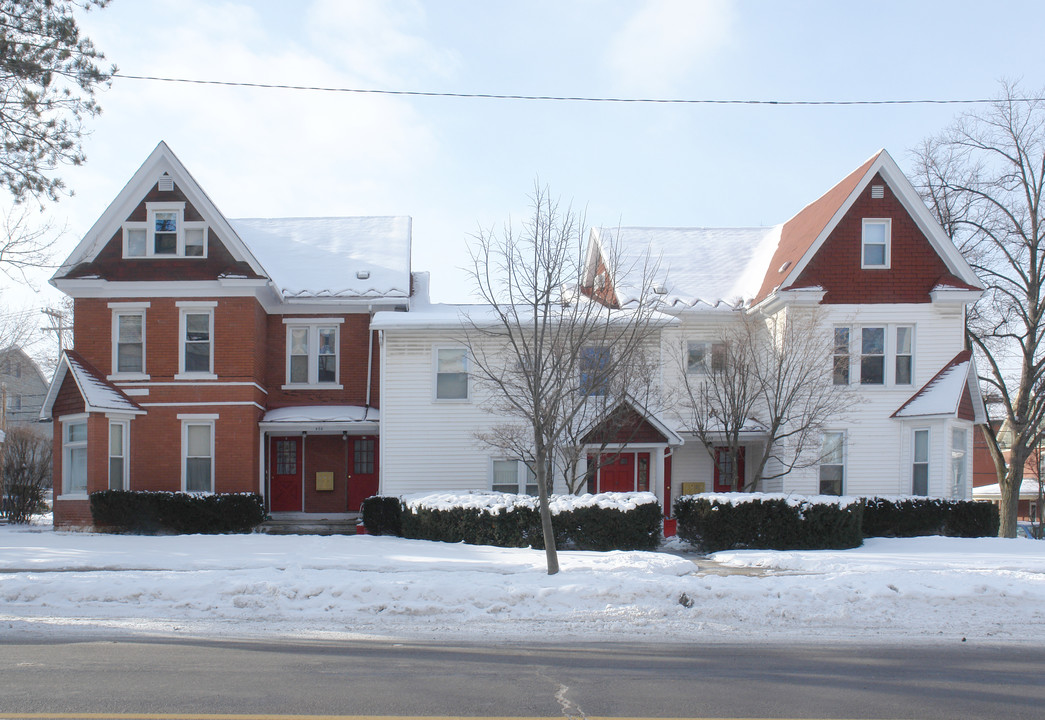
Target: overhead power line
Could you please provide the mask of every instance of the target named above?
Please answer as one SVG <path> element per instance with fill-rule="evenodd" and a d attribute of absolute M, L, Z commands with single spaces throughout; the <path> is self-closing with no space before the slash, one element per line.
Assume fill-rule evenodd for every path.
<path fill-rule="evenodd" d="M 134 75 L 118 73 L 113 77 L 145 81 L 284 90 L 422 97 L 478 99 L 609 103 L 720 105 L 793 106 L 835 106 L 991 104 L 997 99 L 893 99 L 871 100 L 779 100 L 731 99 L 638 98 L 472 93 L 354 88 L 211 80 Z M 1026 102 L 1039 101 L 1045 98 L 1014 98 L 1012 102 Z"/>

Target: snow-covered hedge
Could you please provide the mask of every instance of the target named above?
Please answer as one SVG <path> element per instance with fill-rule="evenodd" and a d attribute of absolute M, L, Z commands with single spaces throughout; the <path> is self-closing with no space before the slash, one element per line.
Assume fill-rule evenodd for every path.
<path fill-rule="evenodd" d="M 678 536 L 705 552 L 742 548 L 775 549 L 840 549 L 856 547 L 862 544 L 861 524 L 863 509 L 863 499 L 852 497 L 820 496 L 803 497 L 763 493 L 722 493 L 678 497 L 674 504 Z"/>
<path fill-rule="evenodd" d="M 253 493 L 215 494 L 167 492 L 106 490 L 89 494 L 93 525 L 100 530 L 148 534 L 163 533 L 196 534 L 241 533 L 250 532 L 266 518 L 261 496 Z"/>
<path fill-rule="evenodd" d="M 443 493 L 408 496 L 402 500 L 401 533 L 407 538 L 513 547 L 544 548 L 537 497 L 489 492 L 465 493 Z M 596 495 L 557 495 L 550 498 L 557 546 L 596 550 L 627 549 L 652 549 L 660 543 L 661 515 L 659 502 L 653 493 L 604 493 Z"/>
<path fill-rule="evenodd" d="M 865 537 L 909 537 L 939 535 L 955 537 L 992 537 L 998 534 L 1000 520 L 997 506 L 992 503 L 967 500 L 952 500 L 910 496 L 864 498 L 863 521 L 863 533 Z"/>

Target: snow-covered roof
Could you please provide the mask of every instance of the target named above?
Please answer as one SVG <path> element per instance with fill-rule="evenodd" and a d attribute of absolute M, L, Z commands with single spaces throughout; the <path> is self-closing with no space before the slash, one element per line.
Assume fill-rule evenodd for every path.
<path fill-rule="evenodd" d="M 615 288 L 619 303 L 624 307 L 635 298 L 647 261 L 656 268 L 651 280 L 666 307 L 680 306 L 729 309 L 740 299 L 751 299 L 757 293 L 779 240 L 781 225 L 771 227 L 725 228 L 674 228 L 640 227 L 599 228 L 592 231 L 593 239 L 602 247 L 603 255 L 611 265 L 611 274 L 618 280 Z"/>
<path fill-rule="evenodd" d="M 973 498 L 977 500 L 1000 500 L 1001 494 L 999 483 L 980 486 L 973 488 Z M 1020 499 L 1037 499 L 1039 492 L 1039 486 L 1037 478 L 1031 477 L 1025 477 L 1022 481 L 1019 495 Z"/>
<path fill-rule="evenodd" d="M 470 326 L 487 327 L 498 327 L 501 323 L 498 314 L 490 304 L 441 304 L 413 303 L 409 312 L 384 311 L 375 313 L 371 325 L 371 329 L 382 330 L 435 329 L 453 329 L 460 330 Z M 658 324 L 677 324 L 677 319 L 669 315 L 654 312 L 649 314 L 650 322 Z M 635 311 L 628 308 L 617 310 L 605 308 L 604 311 L 623 320 Z M 520 323 L 523 323 L 527 312 L 532 312 L 531 308 L 521 307 L 519 311 Z"/>
<path fill-rule="evenodd" d="M 411 218 L 406 216 L 352 217 L 237 219 L 228 221 L 240 238 L 287 298 L 408 298 L 410 293 Z"/>
<path fill-rule="evenodd" d="M 961 352 L 942 369 L 924 386 L 892 415 L 897 418 L 942 415 L 952 416 L 956 414 L 969 379 L 969 373 L 972 361 L 971 352 L 967 350 Z"/>
<path fill-rule="evenodd" d="M 85 412 L 105 412 L 129 414 L 145 414 L 144 410 L 112 383 L 106 380 L 102 374 L 75 351 L 66 350 L 61 357 L 41 410 L 41 418 L 46 419 L 50 417 L 54 401 L 67 374 L 71 374 L 85 404 Z"/>
<path fill-rule="evenodd" d="M 292 406 L 273 409 L 266 412 L 261 421 L 261 428 L 266 429 L 278 428 L 286 430 L 309 431 L 375 430 L 380 420 L 380 412 L 377 408 L 351 405 L 311 405 L 309 406 Z"/>

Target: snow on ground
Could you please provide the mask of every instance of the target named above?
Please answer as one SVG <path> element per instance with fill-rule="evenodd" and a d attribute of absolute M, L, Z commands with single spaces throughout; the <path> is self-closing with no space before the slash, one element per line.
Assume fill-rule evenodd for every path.
<path fill-rule="evenodd" d="M 561 574 L 547 576 L 543 551 L 438 543 L 369 536 L 275 536 L 261 535 L 142 537 L 69 532 L 0 526 L 0 637 L 92 635 L 117 633 L 243 637 L 389 638 L 469 640 L 637 640 L 674 642 L 962 640 L 1041 643 L 1045 638 L 1045 541 L 933 538 L 868 540 L 862 548 L 845 551 L 730 551 L 706 559 L 666 552 L 560 552 Z"/>

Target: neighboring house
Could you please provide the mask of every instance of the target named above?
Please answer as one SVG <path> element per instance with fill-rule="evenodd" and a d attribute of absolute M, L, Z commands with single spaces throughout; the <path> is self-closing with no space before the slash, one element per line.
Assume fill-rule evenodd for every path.
<path fill-rule="evenodd" d="M 161 142 L 50 280 L 75 301 L 74 348 L 63 355 L 44 401 L 41 416 L 54 419 L 55 525 L 90 524 L 88 493 L 108 489 L 263 493 L 272 513 L 348 513 L 378 489 L 380 400 L 376 342 L 369 321 L 378 310 L 406 309 L 410 292 L 410 218 L 400 217 L 227 220 L 166 145 Z"/>
<path fill-rule="evenodd" d="M 1035 450 L 1031 452 L 1024 465 L 1024 476 L 1021 484 L 1017 509 L 1017 518 L 1022 521 L 1041 522 L 1041 511 L 1042 489 L 1038 481 L 1045 469 L 1045 443 Z M 994 464 L 986 440 L 981 432 L 977 432 L 974 447 L 974 477 L 973 499 L 1000 503 L 1001 493 Z M 1007 420 L 1003 422 L 995 422 L 995 426 L 998 430 L 998 443 L 1003 454 L 1008 459 L 1010 451 L 1012 433 Z"/>
<path fill-rule="evenodd" d="M 20 348 L 12 347 L 0 352 L 0 383 L 4 385 L 6 399 L 5 412 L 7 426 L 24 425 L 37 426 L 40 412 L 48 387 L 48 382 L 36 362 Z"/>
<path fill-rule="evenodd" d="M 964 313 L 983 291 L 978 278 L 936 222 L 891 157 L 883 150 L 784 224 L 767 228 L 624 228 L 592 231 L 587 258 L 586 293 L 623 308 L 633 300 L 626 282 L 614 277 L 614 268 L 640 263 L 648 253 L 661 264 L 655 284 L 665 313 L 675 318 L 660 329 L 661 394 L 668 397 L 681 383 L 681 373 L 701 374 L 718 361 L 718 342 L 743 313 L 769 318 L 816 306 L 834 343 L 834 382 L 852 394 L 852 412 L 823 434 L 819 461 L 756 489 L 777 492 L 851 494 L 909 494 L 967 498 L 971 490 L 973 426 L 986 420 L 972 359 L 964 344 Z M 468 383 L 461 319 L 483 314 L 483 306 L 431 305 L 420 287 L 408 313 L 378 313 L 372 326 L 381 332 L 383 494 L 479 488 L 526 491 L 530 480 L 524 465 L 485 446 L 475 437 L 496 420 L 486 411 L 491 402 Z M 651 490 L 661 498 L 666 515 L 675 496 L 724 489 L 726 453 L 716 450 L 716 461 L 688 430 L 677 412 L 635 406 L 640 433 L 617 446 L 621 457 L 592 473 L 590 490 Z M 753 422 L 744 432 L 739 474 L 749 480 L 764 446 L 764 430 Z"/>

